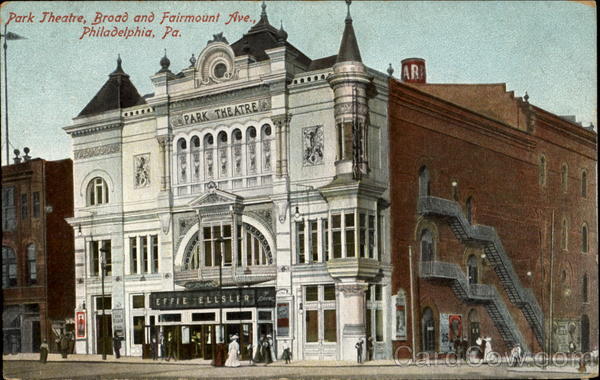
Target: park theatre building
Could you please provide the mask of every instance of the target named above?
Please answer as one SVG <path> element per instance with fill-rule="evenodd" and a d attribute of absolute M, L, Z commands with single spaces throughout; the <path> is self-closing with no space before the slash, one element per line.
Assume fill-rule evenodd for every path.
<path fill-rule="evenodd" d="M 371 335 L 375 342 L 375 357 L 392 357 L 390 314 L 390 258 L 386 245 L 389 220 L 387 177 L 387 76 L 363 66 L 350 15 L 346 18 L 339 54 L 313 60 L 287 42 L 287 33 L 269 24 L 264 4 L 260 20 L 238 41 L 231 44 L 219 33 L 190 60 L 191 65 L 175 75 L 165 54 L 160 63 L 161 69 L 151 77 L 155 93 L 141 97 L 122 68 L 121 58 L 105 85 L 65 130 L 73 138 L 75 217 L 69 220 L 76 233 L 76 289 L 77 353 L 102 353 L 102 330 L 123 335 L 126 355 L 143 355 L 152 335 L 174 336 L 179 357 L 212 359 L 215 344 L 239 334 L 243 360 L 248 358 L 247 344 L 255 344 L 262 335 L 272 335 L 278 357 L 284 346 L 291 347 L 296 359 L 354 359 L 357 340 Z M 102 269 L 104 265 L 106 301 L 102 302 Z"/>

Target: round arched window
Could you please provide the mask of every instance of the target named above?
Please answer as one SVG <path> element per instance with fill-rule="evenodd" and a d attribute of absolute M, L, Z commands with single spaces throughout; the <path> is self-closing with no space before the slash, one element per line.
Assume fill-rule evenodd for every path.
<path fill-rule="evenodd" d="M 223 78 L 227 70 L 227 68 L 225 64 L 223 63 L 219 63 L 214 67 L 213 72 L 215 77 L 218 78 Z"/>

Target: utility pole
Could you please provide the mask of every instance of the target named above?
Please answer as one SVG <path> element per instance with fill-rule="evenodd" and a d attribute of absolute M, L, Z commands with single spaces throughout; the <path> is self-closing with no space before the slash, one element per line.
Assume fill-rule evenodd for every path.
<path fill-rule="evenodd" d="M 215 357 L 213 361 L 214 366 L 223 366 L 224 363 L 223 358 L 223 343 L 224 339 L 222 306 L 222 271 L 223 255 L 225 244 L 225 240 L 222 235 L 217 238 L 215 242 L 219 244 L 219 254 L 214 258 L 218 258 L 219 278 L 219 327 L 216 345 L 216 349 L 217 348 Z"/>
<path fill-rule="evenodd" d="M 412 360 L 414 363 L 416 359 L 415 334 L 414 304 L 413 281 L 413 276 L 412 253 L 412 246 L 409 246 L 409 265 L 410 297 L 411 321 L 411 326 L 412 348 Z"/>
<path fill-rule="evenodd" d="M 102 296 L 101 294 L 102 304 L 102 333 L 101 331 L 102 339 L 102 360 L 106 360 L 107 356 L 106 351 L 106 329 L 107 327 L 105 311 L 105 292 L 104 281 L 106 265 L 105 254 L 108 250 L 103 246 L 99 249 L 101 253 L 101 263 L 100 267 L 101 273 L 101 290 Z"/>
<path fill-rule="evenodd" d="M 548 351 L 551 355 L 553 348 L 552 346 L 553 342 L 553 281 L 554 259 L 554 237 L 555 217 L 555 213 L 553 209 L 552 213 L 551 224 L 551 238 L 550 247 L 551 251 L 550 264 L 550 283 L 549 306 L 549 323 L 550 337 L 548 343 Z"/>

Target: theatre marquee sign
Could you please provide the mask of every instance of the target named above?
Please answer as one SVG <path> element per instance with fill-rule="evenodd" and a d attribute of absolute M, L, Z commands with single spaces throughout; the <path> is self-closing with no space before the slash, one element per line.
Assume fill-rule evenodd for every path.
<path fill-rule="evenodd" d="M 252 288 L 220 289 L 193 290 L 170 292 L 154 292 L 150 294 L 150 307 L 153 309 L 164 310 L 187 309 L 217 308 L 220 307 L 275 307 L 275 287 L 264 287 L 262 288 Z"/>
<path fill-rule="evenodd" d="M 202 109 L 192 112 L 188 112 L 177 115 L 173 115 L 172 123 L 174 127 L 183 126 L 204 122 L 213 121 L 229 118 L 245 116 L 261 112 L 267 111 L 271 109 L 270 98 L 261 99 L 244 103 L 231 104 Z"/>

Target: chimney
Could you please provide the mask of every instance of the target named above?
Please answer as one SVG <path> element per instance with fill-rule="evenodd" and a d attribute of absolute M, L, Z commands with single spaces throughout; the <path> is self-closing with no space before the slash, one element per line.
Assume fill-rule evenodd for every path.
<path fill-rule="evenodd" d="M 409 83 L 426 83 L 426 69 L 425 60 L 420 58 L 408 58 L 401 61 L 401 78 L 402 82 Z"/>

